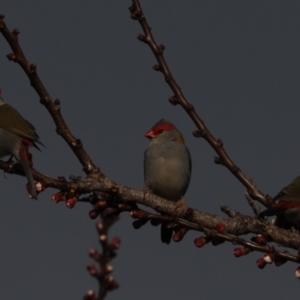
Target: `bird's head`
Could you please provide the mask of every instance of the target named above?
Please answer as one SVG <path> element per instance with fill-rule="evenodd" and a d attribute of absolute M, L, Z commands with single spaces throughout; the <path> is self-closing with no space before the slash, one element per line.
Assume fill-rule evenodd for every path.
<path fill-rule="evenodd" d="M 154 125 L 150 130 L 146 132 L 144 136 L 150 139 L 151 140 L 155 140 L 163 142 L 164 141 L 166 142 L 171 141 L 175 141 L 179 143 L 184 144 L 184 139 L 182 135 L 178 130 L 172 123 L 167 121 L 163 119 L 162 119 Z"/>

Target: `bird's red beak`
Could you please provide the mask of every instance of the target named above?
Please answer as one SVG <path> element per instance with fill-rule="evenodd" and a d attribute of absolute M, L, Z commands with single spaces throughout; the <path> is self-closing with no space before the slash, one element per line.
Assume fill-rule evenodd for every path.
<path fill-rule="evenodd" d="M 150 130 L 144 134 L 144 136 L 150 139 L 155 137 L 156 136 L 153 130 Z"/>

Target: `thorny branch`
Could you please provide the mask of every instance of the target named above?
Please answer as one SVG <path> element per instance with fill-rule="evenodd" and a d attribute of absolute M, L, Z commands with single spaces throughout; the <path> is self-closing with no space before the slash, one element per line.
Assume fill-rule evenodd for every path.
<path fill-rule="evenodd" d="M 230 218 L 223 218 L 219 216 L 211 215 L 195 209 L 187 208 L 178 218 L 174 218 L 173 213 L 177 204 L 161 198 L 147 191 L 136 190 L 117 183 L 106 177 L 94 163 L 84 149 L 80 140 L 74 137 L 64 120 L 61 113 L 59 100 L 52 100 L 37 73 L 37 66 L 27 60 L 18 42 L 18 29 L 10 31 L 4 21 L 4 16 L 0 14 L 0 31 L 14 52 L 8 55 L 8 59 L 19 64 L 27 75 L 31 84 L 39 96 L 43 105 L 47 108 L 57 127 L 57 133 L 63 137 L 81 163 L 88 178 L 71 178 L 69 181 L 62 177 L 55 179 L 46 176 L 33 169 L 33 176 L 42 186 L 40 191 L 50 187 L 63 191 L 52 196 L 55 202 L 64 201 L 69 207 L 73 207 L 77 201 L 88 202 L 95 206 L 90 213 L 91 219 L 103 215 L 116 217 L 122 212 L 129 212 L 135 220 L 133 224 L 135 228 L 139 228 L 149 222 L 154 225 L 164 222 L 171 223 L 175 232 L 173 240 L 177 242 L 181 240 L 189 230 L 203 232 L 205 236 L 197 238 L 194 242 L 197 247 L 201 247 L 210 242 L 214 245 L 218 245 L 226 241 L 243 246 L 234 250 L 234 255 L 238 257 L 247 254 L 252 251 L 258 251 L 266 253 L 278 266 L 288 260 L 299 263 L 300 256 L 291 254 L 286 251 L 280 252 L 267 243 L 271 241 L 296 250 L 300 249 L 300 236 L 295 233 L 281 229 L 263 220 L 241 214 L 223 206 L 223 210 Z M 216 163 L 221 164 L 228 168 L 232 173 L 247 189 L 249 196 L 268 207 L 270 199 L 262 193 L 246 175 L 237 167 L 225 151 L 222 141 L 213 136 L 195 110 L 192 104 L 187 101 L 171 73 L 163 55 L 164 46 L 156 43 L 149 27 L 138 0 L 132 0 L 133 4 L 130 9 L 132 19 L 138 20 L 144 31 L 144 35 L 139 35 L 138 39 L 148 44 L 157 59 L 158 65 L 153 66 L 155 70 L 162 72 L 166 80 L 175 95 L 168 100 L 173 104 L 180 104 L 192 119 L 198 129 L 193 133 L 195 137 L 203 137 L 212 147 L 218 155 L 215 159 Z M 94 268 L 90 267 L 89 270 L 92 275 L 98 278 L 100 286 L 98 299 L 103 299 L 108 289 L 103 290 L 104 280 L 109 272 L 104 276 L 102 272 L 108 264 L 109 259 L 100 261 L 100 273 Z M 19 164 L 0 162 L 0 168 L 7 172 L 25 176 Z M 164 215 L 153 214 L 138 208 L 136 203 L 151 207 Z M 100 191 L 109 194 L 114 200 L 94 198 L 95 194 Z M 237 236 L 253 233 L 256 235 L 250 242 Z M 104 229 L 106 235 L 108 229 L 107 222 L 103 228 L 98 223 L 98 230 L 100 237 Z M 107 240 L 102 242 L 103 253 L 107 253 Z M 89 254 L 97 260 L 97 252 L 93 251 Z M 258 260 L 258 266 L 263 268 L 264 262 Z M 81 196 L 92 192 L 92 196 L 85 198 Z M 86 296 L 94 297 L 91 291 Z M 257 208 L 253 203 L 252 207 L 255 212 Z"/>

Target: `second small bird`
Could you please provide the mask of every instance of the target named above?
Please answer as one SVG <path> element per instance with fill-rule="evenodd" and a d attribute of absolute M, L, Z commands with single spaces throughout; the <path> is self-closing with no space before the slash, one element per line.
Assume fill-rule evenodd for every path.
<path fill-rule="evenodd" d="M 162 119 L 154 125 L 145 135 L 150 141 L 148 148 L 145 152 L 144 159 L 144 175 L 145 185 L 155 194 L 163 198 L 176 202 L 182 199 L 189 185 L 191 174 L 191 158 L 189 150 L 185 145 L 183 137 L 179 130 L 171 123 L 163 119 Z M 167 224 L 161 223 L 161 241 L 164 243 L 169 244 L 172 238 L 173 228 L 167 228 Z"/>
<path fill-rule="evenodd" d="M 267 216 L 272 216 L 276 215 L 275 225 L 289 230 L 291 226 L 293 226 L 300 231 L 300 176 L 298 176 L 287 186 L 282 189 L 274 198 L 277 202 L 271 207 L 260 213 L 260 217 Z"/>
<path fill-rule="evenodd" d="M 31 156 L 28 150 L 28 146 L 33 146 L 39 149 L 35 143 L 39 143 L 39 137 L 36 132 L 34 126 L 26 120 L 11 106 L 5 102 L 0 95 L 0 157 L 8 155 L 13 155 L 23 167 L 26 176 L 30 187 L 30 193 L 32 198 L 37 199 L 37 195 L 33 178 L 31 170 Z M 0 92 L 1 95 L 1 89 Z"/>

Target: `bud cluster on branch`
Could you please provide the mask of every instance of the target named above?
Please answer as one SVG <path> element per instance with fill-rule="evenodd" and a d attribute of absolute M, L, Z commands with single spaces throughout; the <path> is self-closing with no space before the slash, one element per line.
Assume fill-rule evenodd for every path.
<path fill-rule="evenodd" d="M 19 64 L 28 77 L 32 86 L 39 96 L 41 104 L 45 106 L 52 118 L 56 126 L 56 132 L 64 139 L 83 167 L 86 177 L 82 178 L 71 176 L 69 180 L 63 177 L 52 178 L 32 168 L 33 177 L 36 181 L 37 193 L 41 193 L 48 188 L 53 188 L 58 190 L 51 198 L 55 203 L 64 202 L 68 208 L 74 208 L 77 202 L 85 202 L 93 206 L 88 215 L 93 219 L 99 218 L 102 220 L 96 224 L 102 252 L 92 249 L 89 254 L 97 265 L 91 264 L 87 267 L 89 272 L 99 283 L 99 293 L 97 297 L 95 291 L 88 291 L 84 299 L 103 299 L 108 291 L 115 289 L 119 286 L 111 274 L 112 270 L 110 263 L 115 256 L 120 244 L 120 238 L 109 240 L 107 234 L 110 227 L 119 217 L 120 213 L 129 213 L 134 220 L 133 227 L 138 229 L 147 224 L 155 226 L 163 223 L 174 232 L 173 241 L 178 242 L 187 237 L 190 230 L 203 233 L 194 240 L 195 247 L 202 248 L 209 243 L 216 246 L 226 242 L 241 246 L 234 249 L 233 253 L 235 257 L 241 257 L 256 251 L 266 254 L 257 260 L 257 266 L 262 269 L 268 264 L 273 263 L 278 267 L 288 261 L 300 263 L 299 253 L 293 255 L 287 251 L 280 251 L 269 243 L 274 242 L 282 246 L 296 250 L 300 249 L 300 237 L 298 233 L 282 229 L 270 223 L 263 218 L 258 217 L 259 211 L 254 201 L 258 201 L 266 207 L 272 207 L 272 198 L 264 194 L 258 189 L 250 178 L 245 175 L 229 156 L 225 150 L 223 141 L 212 134 L 198 114 L 192 104 L 188 102 L 179 86 L 175 80 L 164 57 L 165 46 L 156 43 L 138 0 L 133 0 L 133 5 L 129 8 L 132 19 L 138 21 L 144 33 L 137 35 L 138 40 L 149 46 L 157 61 L 153 69 L 163 75 L 173 94 L 168 101 L 173 105 L 180 105 L 194 122 L 196 128 L 193 133 L 194 137 L 204 139 L 215 151 L 217 155 L 214 159 L 215 163 L 224 166 L 236 177 L 247 190 L 247 200 L 254 212 L 254 216 L 244 215 L 222 205 L 221 209 L 228 217 L 214 215 L 186 206 L 178 215 L 174 214 L 177 204 L 157 196 L 147 189 L 137 190 L 118 183 L 104 175 L 86 151 L 81 141 L 73 135 L 66 122 L 61 111 L 62 103 L 57 99 L 53 101 L 37 73 L 37 65 L 28 61 L 18 41 L 19 30 L 14 28 L 11 32 L 4 21 L 4 16 L 0 14 L 0 30 L 13 52 L 7 55 L 9 60 Z M 21 175 L 25 175 L 22 167 L 17 163 L 0 161 L 0 168 L 8 173 Z M 151 213 L 138 207 L 137 204 L 154 209 L 157 213 Z M 249 241 L 239 236 L 248 234 L 255 234 Z M 299 267 L 296 271 L 296 277 L 300 276 Z"/>

